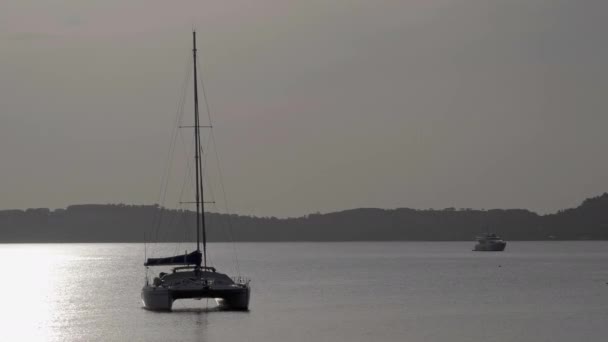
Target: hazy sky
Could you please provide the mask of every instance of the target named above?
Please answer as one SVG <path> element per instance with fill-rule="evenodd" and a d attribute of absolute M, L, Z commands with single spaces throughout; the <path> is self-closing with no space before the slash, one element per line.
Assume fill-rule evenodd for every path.
<path fill-rule="evenodd" d="M 290 216 L 360 207 L 472 208 L 527 208 L 545 213 L 577 205 L 582 199 L 608 191 L 608 102 L 608 2 L 603 0 L 407 0 L 289 1 L 285 0 L 171 1 L 51 1 L 4 0 L 0 5 L 0 208 L 59 207 L 79 203 L 156 203 L 190 51 L 191 27 L 197 26 L 201 59 L 228 199 L 233 213 Z M 178 167 L 169 188 L 179 190 L 184 174 Z M 184 124 L 191 124 L 191 95 L 184 110 Z M 184 147 L 178 142 L 175 165 L 183 163 Z M 175 208 L 177 199 L 172 198 L 165 205 Z"/>

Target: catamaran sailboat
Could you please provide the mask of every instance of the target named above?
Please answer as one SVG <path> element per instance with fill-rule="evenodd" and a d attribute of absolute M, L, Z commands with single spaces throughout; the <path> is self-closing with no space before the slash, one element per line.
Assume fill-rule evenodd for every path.
<path fill-rule="evenodd" d="M 175 300 L 188 298 L 193 299 L 211 298 L 216 300 L 220 308 L 231 310 L 248 310 L 250 295 L 250 285 L 247 279 L 239 278 L 232 278 L 208 265 L 207 260 L 207 242 L 203 193 L 203 171 L 202 167 L 200 129 L 198 105 L 196 32 L 193 32 L 194 86 L 194 116 L 195 170 L 196 238 L 196 250 L 190 253 L 162 258 L 148 258 L 145 262 L 145 267 L 156 266 L 175 266 L 170 274 L 162 272 L 150 282 L 146 278 L 146 283 L 142 289 L 141 296 L 145 308 L 151 310 L 170 311 Z"/>

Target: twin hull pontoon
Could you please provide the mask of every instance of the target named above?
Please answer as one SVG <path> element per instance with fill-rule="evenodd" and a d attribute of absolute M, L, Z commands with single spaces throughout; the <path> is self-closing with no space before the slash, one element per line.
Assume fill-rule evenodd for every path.
<path fill-rule="evenodd" d="M 209 267 L 204 270 L 200 268 L 192 267 L 176 267 L 171 274 L 161 273 L 154 280 L 152 284 L 147 284 L 143 287 L 141 295 L 143 303 L 145 308 L 150 310 L 165 311 L 170 311 L 175 300 L 182 299 L 195 299 L 210 298 L 215 299 L 221 309 L 232 310 L 248 310 L 250 291 L 248 280 L 244 279 L 238 279 L 234 280 L 222 273 L 216 272 L 215 268 Z"/>

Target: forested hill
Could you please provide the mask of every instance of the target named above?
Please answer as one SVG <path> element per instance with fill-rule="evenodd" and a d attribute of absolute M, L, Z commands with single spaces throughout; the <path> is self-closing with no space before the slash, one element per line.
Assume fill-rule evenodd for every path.
<path fill-rule="evenodd" d="M 363 208 L 323 214 L 313 214 L 302 217 L 280 219 L 272 217 L 258 217 L 209 213 L 207 217 L 208 235 L 210 241 L 230 241 L 232 236 L 235 241 L 367 241 L 442 240 L 470 240 L 479 233 L 487 230 L 498 233 L 508 240 L 608 240 L 608 193 L 588 199 L 576 208 L 562 210 L 554 214 L 542 215 L 523 209 L 507 209 L 480 210 L 447 208 L 442 210 L 386 209 Z M 155 241 L 180 241 L 193 240 L 195 216 L 191 211 L 169 210 L 157 206 L 125 205 L 73 205 L 63 209 L 52 210 L 46 209 L 0 210 L 0 243 L 19 242 L 137 242 L 145 239 Z"/>

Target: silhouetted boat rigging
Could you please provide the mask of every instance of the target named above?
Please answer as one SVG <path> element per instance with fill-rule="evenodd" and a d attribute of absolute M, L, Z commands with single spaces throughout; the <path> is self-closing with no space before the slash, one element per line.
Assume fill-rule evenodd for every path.
<path fill-rule="evenodd" d="M 148 267 L 153 266 L 179 266 L 173 268 L 171 273 L 162 272 L 150 283 L 147 276 L 141 295 L 145 309 L 170 311 L 175 300 L 188 298 L 193 299 L 211 298 L 215 299 L 221 308 L 232 310 L 248 310 L 250 294 L 249 280 L 239 277 L 234 279 L 208 265 L 207 254 L 207 241 L 204 205 L 202 152 L 200 134 L 201 125 L 199 120 L 198 99 L 197 66 L 196 32 L 193 33 L 194 106 L 194 136 L 195 186 L 196 222 L 196 250 L 190 253 L 174 256 L 159 258 L 147 258 L 144 265 Z"/>

